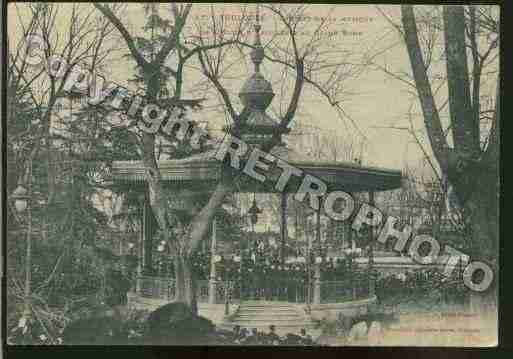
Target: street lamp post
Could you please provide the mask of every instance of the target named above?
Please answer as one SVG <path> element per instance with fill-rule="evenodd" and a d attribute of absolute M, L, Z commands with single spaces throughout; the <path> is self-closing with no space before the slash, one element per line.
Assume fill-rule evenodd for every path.
<path fill-rule="evenodd" d="M 248 248 L 251 248 L 255 241 L 256 240 L 255 235 L 255 226 L 258 221 L 258 215 L 262 213 L 261 209 L 257 206 L 255 195 L 254 196 L 252 205 L 248 211 L 248 214 L 250 218 L 251 224 L 252 238 L 251 243 L 248 243 Z M 241 258 L 241 264 L 242 262 L 242 256 Z M 241 273 L 242 275 L 242 270 Z"/>
<path fill-rule="evenodd" d="M 216 297 L 217 289 L 217 274 L 216 270 L 217 256 L 216 252 L 217 238 L 217 223 L 215 217 L 212 222 L 211 250 L 210 272 L 209 279 L 209 292 L 208 290 L 209 298 L 209 304 L 215 304 L 217 299 Z"/>
<path fill-rule="evenodd" d="M 30 197 L 29 191 L 20 184 L 13 192 L 12 196 L 15 208 L 18 213 L 22 213 L 28 209 L 27 218 L 26 256 L 25 265 L 25 274 L 24 297 L 24 308 L 22 318 L 19 325 L 25 327 L 25 325 L 29 320 L 31 316 L 31 305 L 30 301 L 31 291 L 31 270 L 32 248 L 32 221 L 30 208 L 28 210 Z"/>
<path fill-rule="evenodd" d="M 305 233 L 307 241 L 305 251 L 305 259 L 307 279 L 307 283 L 306 304 L 308 313 L 311 313 L 311 297 L 312 293 L 311 288 L 312 284 L 311 279 L 311 265 L 310 261 L 311 259 L 311 253 L 310 249 L 311 245 L 310 236 L 309 234 L 310 224 L 308 220 L 306 222 L 306 228 L 307 226 Z"/>
<path fill-rule="evenodd" d="M 301 254 L 303 254 L 305 258 L 306 280 L 306 284 L 307 288 L 306 293 L 306 302 L 307 312 L 311 314 L 311 280 L 310 276 L 311 276 L 310 270 L 311 272 L 310 263 L 310 255 L 309 240 L 308 242 L 305 249 L 304 247 L 304 252 Z"/>
<path fill-rule="evenodd" d="M 232 287 L 232 281 L 227 279 L 225 282 L 225 316 L 228 316 L 229 314 L 229 308 L 230 298 Z"/>
<path fill-rule="evenodd" d="M 321 275 L 320 266 L 322 261 L 321 254 L 321 224 L 320 207 L 316 212 L 315 240 L 316 244 L 315 252 L 314 283 L 313 303 L 317 305 L 321 303 Z"/>
<path fill-rule="evenodd" d="M 375 229 L 371 228 L 369 236 L 370 236 L 369 241 L 369 257 L 368 261 L 369 273 L 369 296 L 372 296 L 371 297 L 375 295 L 375 289 L 374 266 L 374 253 L 373 242 L 374 230 Z M 375 206 L 375 200 L 374 191 L 369 191 L 369 203 L 371 206 Z"/>

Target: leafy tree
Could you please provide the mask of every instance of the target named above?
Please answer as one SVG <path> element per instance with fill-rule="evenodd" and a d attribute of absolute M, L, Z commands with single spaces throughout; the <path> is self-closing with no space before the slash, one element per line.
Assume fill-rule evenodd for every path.
<path fill-rule="evenodd" d="M 87 103 L 80 100 L 79 94 L 67 91 L 65 85 L 73 68 L 78 65 L 93 71 L 105 60 L 104 42 L 112 30 L 109 23 L 96 16 L 93 10 L 88 13 L 81 13 L 83 5 L 71 5 L 66 29 L 56 26 L 55 19 L 62 15 L 59 4 L 26 4 L 9 8 L 18 15 L 19 38 L 10 34 L 8 54 L 9 64 L 7 71 L 9 87 L 7 96 L 8 164 L 8 194 L 19 184 L 29 189 L 29 205 L 25 213 L 17 214 L 9 202 L 7 250 L 10 254 L 8 263 L 9 287 L 9 304 L 14 304 L 14 310 L 10 311 L 9 323 L 19 316 L 18 305 L 20 299 L 24 301 L 25 315 L 32 313 L 30 324 L 38 323 L 49 341 L 55 343 L 57 332 L 70 318 L 78 300 L 93 301 L 102 286 L 102 263 L 95 259 L 95 254 L 88 245 L 94 244 L 106 229 L 107 221 L 106 215 L 94 206 L 93 197 L 102 187 L 102 179 L 116 148 L 109 140 L 110 131 L 101 120 L 98 111 L 93 113 Z M 31 34 L 39 35 L 47 46 L 39 52 L 41 63 L 37 65 L 29 64 L 29 38 Z M 61 78 L 47 64 L 52 55 L 62 53 L 69 66 Z M 119 156 L 128 152 L 122 147 Z M 19 278 L 25 276 L 24 285 Z M 85 115 L 90 121 L 83 121 Z"/>

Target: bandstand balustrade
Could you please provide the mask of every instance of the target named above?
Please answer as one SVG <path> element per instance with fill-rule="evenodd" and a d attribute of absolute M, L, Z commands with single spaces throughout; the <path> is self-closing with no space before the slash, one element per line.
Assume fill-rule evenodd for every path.
<path fill-rule="evenodd" d="M 326 303 L 339 303 L 371 297 L 372 278 L 367 270 L 358 270 L 351 273 L 350 277 L 340 280 L 319 281 L 320 293 L 318 301 L 308 297 L 310 292 L 313 297 L 314 289 L 308 290 L 308 284 L 301 283 L 291 280 L 280 280 L 264 285 L 253 286 L 248 282 L 244 282 L 241 288 L 241 281 L 227 281 L 217 280 L 214 287 L 210 280 L 197 280 L 196 285 L 196 297 L 198 303 L 222 304 L 227 303 L 231 304 L 240 302 L 241 300 L 264 300 L 287 301 L 293 303 L 317 304 Z M 175 279 L 170 277 L 144 276 L 138 276 L 133 291 L 143 298 L 159 299 L 172 302 L 175 297 Z M 210 293 L 213 288 L 216 293 Z M 311 283 L 312 287 L 317 283 Z"/>

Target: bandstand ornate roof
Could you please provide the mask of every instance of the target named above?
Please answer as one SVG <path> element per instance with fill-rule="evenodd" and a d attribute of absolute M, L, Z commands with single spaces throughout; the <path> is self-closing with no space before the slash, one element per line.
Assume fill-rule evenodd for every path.
<path fill-rule="evenodd" d="M 341 190 L 349 192 L 355 192 L 372 190 L 379 191 L 395 189 L 400 187 L 402 176 L 400 171 L 389 169 L 373 167 L 366 167 L 351 163 L 331 161 L 315 161 L 297 152 L 284 147 L 274 148 L 271 154 L 304 171 L 324 181 L 330 190 Z M 222 167 L 222 163 L 214 157 L 216 151 L 212 150 L 182 159 L 173 159 L 157 161 L 159 166 L 163 180 L 172 185 L 201 184 L 214 183 L 219 180 Z M 112 168 L 112 179 L 114 183 L 141 184 L 146 183 L 145 167 L 142 161 L 114 161 Z M 272 187 L 281 172 L 281 169 L 275 169 L 266 174 L 272 184 L 264 189 L 258 181 L 254 180 L 248 176 L 242 175 L 247 178 L 237 189 L 242 192 L 273 192 Z M 286 190 L 293 193 L 298 189 L 291 179 L 290 184 Z"/>

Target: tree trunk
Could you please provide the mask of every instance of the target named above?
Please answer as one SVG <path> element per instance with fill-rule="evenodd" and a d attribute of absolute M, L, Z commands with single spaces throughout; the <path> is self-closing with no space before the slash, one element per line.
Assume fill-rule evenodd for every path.
<path fill-rule="evenodd" d="M 470 231 L 471 241 L 471 255 L 475 257 L 487 260 L 492 260 L 497 257 L 498 251 L 498 227 L 499 181 L 499 177 L 497 169 L 498 163 L 489 163 L 487 166 L 482 162 L 466 171 L 464 177 L 474 178 L 474 180 L 470 188 L 460 188 L 460 191 L 466 191 L 468 195 L 466 202 L 463 203 L 464 217 Z M 457 187 L 458 183 L 455 183 L 455 189 Z"/>
<path fill-rule="evenodd" d="M 185 303 L 190 307 L 194 314 L 198 312 L 197 308 L 196 289 L 196 279 L 194 274 L 190 257 L 186 256 L 176 256 L 174 261 L 175 271 L 175 281 L 176 285 L 175 292 L 175 301 Z"/>
<path fill-rule="evenodd" d="M 498 222 L 497 211 L 489 208 L 482 203 L 490 200 L 489 188 L 480 189 L 476 188 L 475 195 L 470 199 L 468 201 L 465 207 L 468 213 L 466 219 L 469 223 L 471 234 L 472 243 L 471 244 L 471 252 L 473 256 L 487 260 L 490 260 L 497 257 L 498 229 Z"/>
<path fill-rule="evenodd" d="M 470 247 L 468 253 L 473 259 L 480 260 L 485 260 L 491 267 L 495 276 L 490 288 L 483 292 L 479 292 L 469 291 L 468 302 L 468 309 L 474 313 L 483 313 L 490 309 L 496 311 L 496 307 L 498 275 L 498 250 L 499 236 L 498 232 L 499 228 L 498 213 L 498 177 L 493 171 L 487 170 L 482 173 L 478 178 L 475 185 L 473 186 L 471 196 L 464 205 L 465 221 L 467 223 L 470 243 Z"/>

